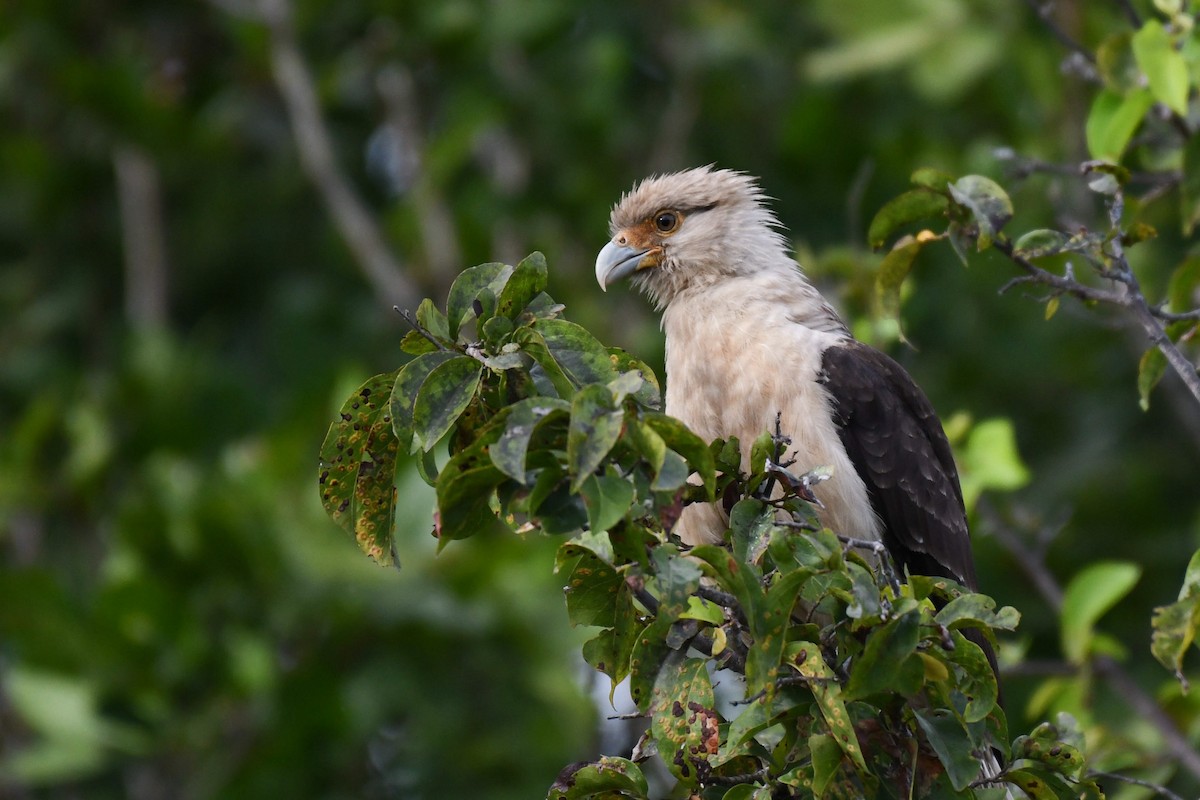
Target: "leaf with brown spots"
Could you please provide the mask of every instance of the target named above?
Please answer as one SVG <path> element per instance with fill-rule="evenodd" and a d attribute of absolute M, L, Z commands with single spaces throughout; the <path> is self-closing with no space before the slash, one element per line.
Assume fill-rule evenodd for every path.
<path fill-rule="evenodd" d="M 322 505 L 333 520 L 354 537 L 363 551 L 381 565 L 390 565 L 395 505 L 394 473 L 398 448 L 390 415 L 389 399 L 397 373 L 393 372 L 373 377 L 359 388 L 346 400 L 330 428 L 320 451 L 319 482 Z"/>
<path fill-rule="evenodd" d="M 867 773 L 867 768 L 859 742 L 842 696 L 841 688 L 829 667 L 825 662 L 818 645 L 812 642 L 800 642 L 789 643 L 785 652 L 786 662 L 801 675 L 809 679 L 810 686 L 822 716 L 840 747 L 861 773 Z"/>
<path fill-rule="evenodd" d="M 720 745 L 719 720 L 715 707 L 713 690 L 704 659 L 687 658 L 681 651 L 672 651 L 660 669 L 653 690 L 651 709 L 652 718 L 651 727 L 661 755 L 671 771 L 682 783 L 697 787 L 710 770 L 709 758 L 716 755 Z"/>

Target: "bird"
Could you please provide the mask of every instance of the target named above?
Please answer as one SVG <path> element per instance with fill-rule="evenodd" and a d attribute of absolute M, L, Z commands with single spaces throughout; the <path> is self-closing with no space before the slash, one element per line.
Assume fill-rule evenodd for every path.
<path fill-rule="evenodd" d="M 783 230 L 756 178 L 742 172 L 708 166 L 646 178 L 623 195 L 610 212 L 610 240 L 598 253 L 594 273 L 603 290 L 627 278 L 660 309 L 665 342 L 665 411 L 705 439 L 738 437 L 743 464 L 748 464 L 752 442 L 777 424 L 791 440 L 783 461 L 793 461 L 797 469 L 828 468 L 830 477 L 812 488 L 819 522 L 842 536 L 879 543 L 907 574 L 950 579 L 975 592 L 978 586 L 962 492 L 953 454 L 933 405 L 906 370 L 889 356 L 854 338 L 844 321 L 810 281 L 789 252 Z M 721 504 L 702 503 L 684 507 L 672 532 L 687 546 L 721 542 L 729 522 Z M 981 642 L 994 665 L 991 648 Z"/>

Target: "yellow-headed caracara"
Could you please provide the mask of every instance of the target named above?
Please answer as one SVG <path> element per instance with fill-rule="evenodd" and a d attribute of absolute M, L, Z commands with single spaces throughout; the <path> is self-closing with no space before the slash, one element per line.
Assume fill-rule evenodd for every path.
<path fill-rule="evenodd" d="M 962 496 L 951 451 L 932 405 L 904 369 L 889 357 L 853 339 L 842 320 L 806 278 L 788 253 L 778 222 L 754 179 L 741 173 L 704 167 L 648 179 L 621 198 L 611 213 L 611 240 L 597 256 L 596 277 L 603 289 L 628 276 L 661 310 L 666 342 L 666 409 L 704 439 L 737 436 L 747 464 L 752 443 L 781 416 L 781 430 L 792 439 L 787 455 L 801 471 L 823 466 L 832 467 L 832 477 L 814 487 L 820 521 L 841 535 L 882 542 L 901 568 L 912 574 L 948 577 L 974 590 L 977 586 Z M 705 504 L 686 507 L 675 529 L 685 544 L 720 542 L 728 521 L 719 506 Z"/>

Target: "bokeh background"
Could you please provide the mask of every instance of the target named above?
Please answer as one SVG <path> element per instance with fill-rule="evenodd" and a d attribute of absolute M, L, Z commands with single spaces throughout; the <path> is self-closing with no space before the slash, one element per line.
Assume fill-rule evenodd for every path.
<path fill-rule="evenodd" d="M 1094 86 L 1062 63 L 1067 55 L 1026 4 L 997 0 L 807 0 L 800 2 L 549 0 L 227 0 L 162 2 L 25 0 L 0 10 L 0 796 L 16 798 L 528 798 L 542 796 L 562 765 L 596 756 L 601 718 L 551 564 L 558 540 L 477 538 L 434 553 L 431 494 L 414 473 L 399 476 L 398 572 L 373 566 L 321 511 L 315 485 L 317 450 L 335 408 L 359 382 L 399 364 L 404 323 L 390 307 L 443 296 L 458 269 L 542 250 L 551 264 L 550 291 L 572 319 L 660 368 L 662 342 L 654 312 L 624 288 L 602 295 L 591 273 L 613 200 L 646 174 L 713 162 L 759 175 L 806 268 L 868 339 L 904 361 L 946 418 L 1009 418 L 1031 479 L 1020 491 L 987 497 L 974 522 L 983 588 L 1025 615 L 1010 650 L 1028 660 L 1006 680 L 1014 731 L 1065 708 L 1082 719 L 1098 749 L 1156 753 L 1158 734 L 1102 682 L 1063 667 L 1056 619 L 993 531 L 998 525 L 1040 548 L 1062 583 L 1095 559 L 1131 559 L 1144 569 L 1135 591 L 1102 621 L 1114 653 L 1195 743 L 1200 710 L 1148 656 L 1151 608 L 1174 600 L 1187 559 L 1200 542 L 1200 413 L 1169 376 L 1145 413 L 1137 407 L 1136 363 L 1146 343 L 1118 316 L 1069 301 L 1047 322 L 1042 302 L 998 290 L 1013 274 L 999 257 L 982 253 L 965 269 L 949 249 L 926 248 L 903 311 L 909 349 L 874 315 L 873 276 L 880 258 L 865 247 L 865 225 L 919 166 L 994 176 L 1013 192 L 1018 229 L 1101 219 L 1097 199 L 1069 175 L 1012 177 L 1005 150 L 1062 164 L 1085 158 L 1081 132 Z M 1060 26 L 1088 45 L 1125 26 L 1118 3 L 1062 2 L 1054 9 Z M 1145 283 L 1154 291 L 1188 247 L 1166 202 L 1158 239 L 1134 252 Z"/>

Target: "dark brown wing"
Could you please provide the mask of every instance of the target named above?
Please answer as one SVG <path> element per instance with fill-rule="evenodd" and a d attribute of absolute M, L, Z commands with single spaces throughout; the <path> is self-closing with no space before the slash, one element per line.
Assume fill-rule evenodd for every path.
<path fill-rule="evenodd" d="M 873 508 L 883 525 L 883 542 L 900 566 L 912 574 L 952 578 L 975 591 L 977 584 L 962 495 L 952 454 L 938 418 L 928 399 L 899 364 L 879 351 L 853 341 L 824 350 L 821 379 L 832 399 L 834 416 L 843 446 L 867 488 Z"/>

